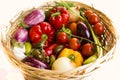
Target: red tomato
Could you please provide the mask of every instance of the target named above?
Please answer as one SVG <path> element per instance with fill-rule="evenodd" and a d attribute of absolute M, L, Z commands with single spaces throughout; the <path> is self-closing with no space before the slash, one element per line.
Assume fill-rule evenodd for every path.
<path fill-rule="evenodd" d="M 71 49 L 78 50 L 80 47 L 80 41 L 76 38 L 71 38 L 69 42 L 69 46 Z"/>
<path fill-rule="evenodd" d="M 84 14 L 88 19 L 93 12 L 92 10 L 86 10 Z"/>
<path fill-rule="evenodd" d="M 93 29 L 95 33 L 95 34 L 100 35 L 104 33 L 104 28 L 103 24 L 99 23 L 98 23 L 94 25 Z"/>
<path fill-rule="evenodd" d="M 82 55 L 88 57 L 92 55 L 93 55 L 93 48 L 94 48 L 92 44 L 88 43 L 87 43 L 83 45 L 82 48 Z"/>
<path fill-rule="evenodd" d="M 58 32 L 57 37 L 57 42 L 63 44 L 68 42 L 68 35 L 64 32 Z"/>
<path fill-rule="evenodd" d="M 94 13 L 93 14 L 92 13 L 88 19 L 89 23 L 93 25 L 99 22 L 100 20 L 98 16 Z"/>

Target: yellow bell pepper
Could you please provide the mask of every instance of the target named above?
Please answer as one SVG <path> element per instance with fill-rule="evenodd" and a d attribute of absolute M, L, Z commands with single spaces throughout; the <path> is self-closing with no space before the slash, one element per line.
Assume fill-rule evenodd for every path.
<path fill-rule="evenodd" d="M 76 51 L 72 50 L 74 49 L 64 48 L 60 53 L 58 57 L 58 58 L 62 57 L 66 57 L 73 61 L 76 65 L 75 67 L 77 67 L 81 66 L 83 62 L 83 58 L 80 52 Z"/>

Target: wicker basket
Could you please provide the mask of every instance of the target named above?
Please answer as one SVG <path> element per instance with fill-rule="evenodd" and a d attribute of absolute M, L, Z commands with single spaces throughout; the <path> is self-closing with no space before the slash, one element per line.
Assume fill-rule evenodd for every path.
<path fill-rule="evenodd" d="M 99 16 L 104 23 L 106 27 L 106 31 L 105 34 L 107 38 L 108 41 L 109 39 L 109 41 L 106 47 L 104 48 L 108 51 L 106 52 L 104 52 L 102 57 L 95 61 L 95 62 L 85 65 L 82 66 L 70 71 L 63 73 L 56 72 L 51 70 L 45 70 L 32 67 L 25 64 L 18 59 L 17 58 L 13 53 L 11 43 L 12 34 L 13 34 L 17 27 L 16 25 L 20 22 L 21 18 L 25 16 L 25 15 L 33 10 L 34 10 L 34 8 L 32 9 L 20 12 L 11 22 L 10 28 L 7 28 L 7 30 L 6 35 L 5 33 L 6 38 L 1 37 L 1 44 L 2 42 L 4 52 L 6 53 L 9 59 L 13 64 L 21 69 L 23 74 L 24 74 L 25 79 L 28 80 L 73 80 L 77 79 L 80 80 L 84 80 L 84 78 L 92 74 L 94 70 L 98 69 L 102 63 L 109 61 L 111 59 L 112 59 L 114 53 L 116 42 L 116 34 L 113 26 L 111 21 L 106 15 L 99 11 L 95 9 L 94 9 L 95 11 Z M 93 8 L 85 4 L 78 2 L 73 2 L 77 5 L 81 7 L 83 7 L 87 9 L 92 9 L 93 11 Z M 45 6 L 41 6 L 37 8 L 39 9 L 44 9 L 44 10 L 46 9 L 46 5 Z M 47 4 L 47 5 L 51 4 L 51 2 Z"/>

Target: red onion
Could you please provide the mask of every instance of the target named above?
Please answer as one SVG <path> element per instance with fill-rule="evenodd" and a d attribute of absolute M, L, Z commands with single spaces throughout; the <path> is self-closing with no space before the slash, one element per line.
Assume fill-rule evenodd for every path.
<path fill-rule="evenodd" d="M 45 63 L 36 59 L 32 57 L 27 57 L 22 60 L 22 61 L 27 64 L 33 67 L 34 67 L 42 69 L 49 69 L 49 66 Z"/>
<path fill-rule="evenodd" d="M 35 10 L 33 11 L 29 14 L 26 16 L 25 15 L 24 22 L 24 23 L 28 25 L 29 26 L 35 25 L 39 23 L 44 21 L 45 17 L 45 15 L 43 11 L 41 10 Z"/>
<path fill-rule="evenodd" d="M 14 39 L 19 42 L 26 42 L 28 38 L 28 31 L 24 28 L 20 28 L 17 30 L 16 31 L 14 35 Z"/>

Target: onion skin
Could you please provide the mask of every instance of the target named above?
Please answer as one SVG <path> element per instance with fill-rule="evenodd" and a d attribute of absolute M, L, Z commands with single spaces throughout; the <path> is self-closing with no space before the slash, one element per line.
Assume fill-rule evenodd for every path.
<path fill-rule="evenodd" d="M 79 20 L 79 17 L 74 14 L 73 12 L 69 11 L 70 15 L 70 22 L 75 22 Z M 71 7 L 71 9 L 75 12 L 77 12 L 75 13 L 79 15 L 79 9 L 78 11 L 75 7 Z"/>
<path fill-rule="evenodd" d="M 66 57 L 61 57 L 57 59 L 52 65 L 52 70 L 60 72 L 65 72 L 71 70 L 75 68 L 75 63 L 68 58 Z"/>
<path fill-rule="evenodd" d="M 13 50 L 14 54 L 17 58 L 21 60 L 25 58 L 27 56 L 23 53 L 25 53 L 25 47 L 24 46 L 22 47 L 14 47 Z"/>
<path fill-rule="evenodd" d="M 33 11 L 26 16 L 25 15 L 24 22 L 25 24 L 29 26 L 32 26 L 44 21 L 45 19 L 45 15 L 43 11 L 41 10 L 35 10 Z"/>
<path fill-rule="evenodd" d="M 14 35 L 14 39 L 19 42 L 23 42 L 23 43 L 27 41 L 28 37 L 28 31 L 24 28 L 20 28 L 17 30 L 16 31 Z"/>

